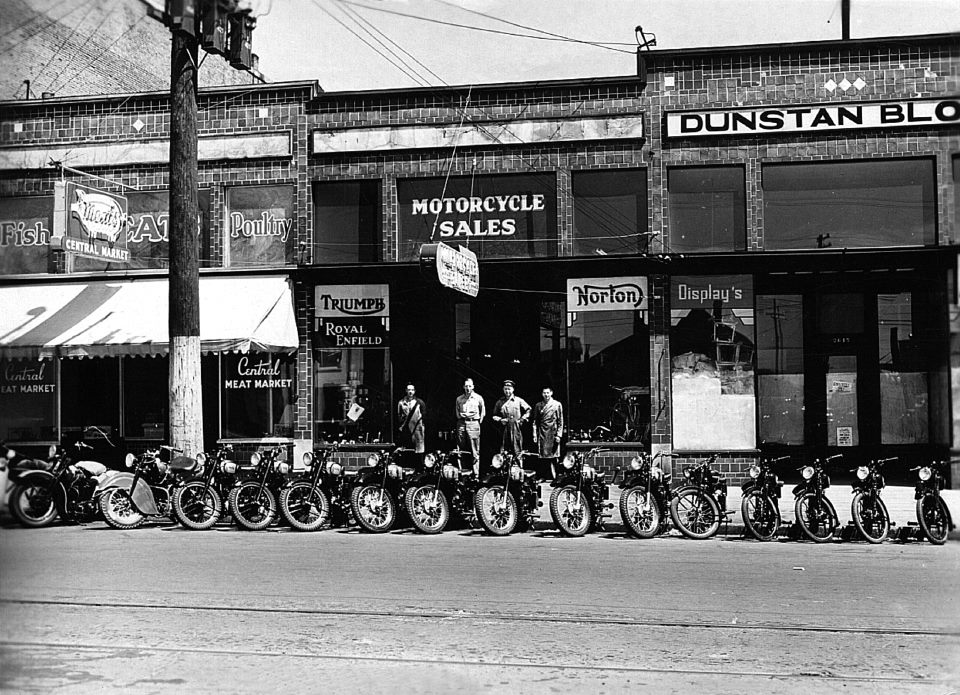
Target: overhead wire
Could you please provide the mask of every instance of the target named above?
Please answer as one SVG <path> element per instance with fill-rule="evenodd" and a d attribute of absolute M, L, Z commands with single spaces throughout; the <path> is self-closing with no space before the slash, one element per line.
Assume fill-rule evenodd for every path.
<path fill-rule="evenodd" d="M 110 13 L 105 13 L 103 17 L 96 27 L 90 32 L 86 39 L 76 50 L 75 55 L 78 55 L 96 35 L 99 30 L 110 17 Z M 54 86 L 59 78 L 70 68 L 70 61 L 49 81 L 47 91 L 56 92 Z M 81 70 L 74 74 L 79 74 L 98 61 L 109 49 L 109 47 L 102 51 L 85 67 Z M 121 34 L 121 38 L 125 34 Z"/>
<path fill-rule="evenodd" d="M 33 82 L 38 82 L 40 77 L 47 68 L 58 57 L 65 46 L 77 33 L 80 27 L 90 14 L 97 6 L 91 5 L 85 14 L 77 23 L 62 42 L 48 61 L 32 77 Z"/>
<path fill-rule="evenodd" d="M 16 48 L 26 42 L 32 39 L 49 27 L 59 22 L 80 9 L 97 2 L 99 0 L 86 0 L 59 17 L 50 18 L 50 22 L 41 28 L 17 42 L 7 47 L 0 50 L 0 55 L 8 52 Z M 45 11 L 39 13 L 33 18 L 14 28 L 0 36 L 1 40 L 21 29 L 41 17 L 49 17 Z"/>

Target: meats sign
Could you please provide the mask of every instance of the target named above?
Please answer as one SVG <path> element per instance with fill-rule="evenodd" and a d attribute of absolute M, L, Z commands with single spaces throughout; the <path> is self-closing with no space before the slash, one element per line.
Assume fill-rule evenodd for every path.
<path fill-rule="evenodd" d="M 54 227 L 51 244 L 75 255 L 113 262 L 130 262 L 130 253 L 127 247 L 128 203 L 125 197 L 72 182 L 59 182 L 55 184 Z"/>

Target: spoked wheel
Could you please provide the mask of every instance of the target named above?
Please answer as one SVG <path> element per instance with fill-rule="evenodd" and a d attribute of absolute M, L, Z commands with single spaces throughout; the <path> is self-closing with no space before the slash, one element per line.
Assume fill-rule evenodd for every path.
<path fill-rule="evenodd" d="M 852 500 L 851 510 L 854 524 L 864 539 L 871 543 L 877 544 L 882 542 L 887 538 L 890 527 L 890 520 L 888 510 L 880 497 L 875 495 L 867 495 L 859 491 Z"/>
<path fill-rule="evenodd" d="M 100 509 L 108 525 L 117 529 L 133 529 L 142 525 L 146 518 L 143 514 L 137 511 L 128 492 L 118 488 L 114 488 L 101 495 L 99 502 Z"/>
<path fill-rule="evenodd" d="M 475 505 L 478 518 L 483 528 L 493 535 L 509 535 L 517 525 L 518 517 L 518 508 L 513 495 L 502 486 L 496 485 L 478 491 L 475 498 Z"/>
<path fill-rule="evenodd" d="M 950 528 L 950 517 L 944 500 L 938 496 L 932 494 L 922 495 L 916 504 L 917 517 L 921 528 L 928 541 L 935 545 L 942 545 L 946 542 Z"/>
<path fill-rule="evenodd" d="M 277 503 L 273 492 L 266 488 L 261 489 L 260 483 L 251 481 L 240 485 L 232 489 L 229 496 L 229 503 L 231 511 L 237 524 L 243 528 L 253 531 L 264 530 L 275 520 L 277 509 Z"/>
<path fill-rule="evenodd" d="M 329 523 L 331 506 L 327 494 L 321 489 L 305 481 L 300 481 L 283 488 L 280 493 L 280 510 L 283 517 L 292 528 L 302 531 L 316 531 Z"/>
<path fill-rule="evenodd" d="M 361 527 L 370 532 L 379 533 L 388 531 L 393 525 L 396 518 L 396 504 L 391 493 L 380 485 L 358 485 L 353 491 L 351 497 L 351 506 L 354 516 Z"/>
<path fill-rule="evenodd" d="M 741 504 L 741 514 L 746 529 L 756 539 L 762 541 L 770 540 L 776 537 L 781 523 L 781 516 L 776 499 L 756 490 L 751 490 L 743 496 Z"/>
<path fill-rule="evenodd" d="M 425 485 L 417 487 L 412 487 L 406 492 L 405 502 L 407 510 L 415 527 L 424 534 L 435 534 L 443 531 L 450 518 L 450 506 L 444 493 L 435 485 Z"/>
<path fill-rule="evenodd" d="M 639 538 L 651 538 L 657 534 L 662 520 L 662 512 L 658 500 L 651 493 L 648 498 L 647 492 L 643 487 L 635 486 L 622 491 L 619 500 L 619 505 L 621 517 L 629 532 Z"/>
<path fill-rule="evenodd" d="M 550 509 L 554 522 L 563 534 L 570 536 L 577 537 L 584 536 L 589 529 L 592 521 L 592 514 L 586 494 L 572 485 L 554 489 L 550 498 Z"/>
<path fill-rule="evenodd" d="M 719 506 L 712 496 L 698 489 L 688 489 L 680 492 L 671 502 L 671 515 L 675 524 L 682 534 L 692 539 L 699 540 L 710 538 L 718 532 L 721 518 Z"/>
<path fill-rule="evenodd" d="M 826 542 L 832 539 L 839 524 L 838 518 L 835 508 L 827 497 L 818 497 L 814 492 L 808 492 L 797 498 L 795 506 L 795 514 L 796 520 L 804 534 L 811 540 L 820 543 Z"/>
<path fill-rule="evenodd" d="M 11 493 L 10 502 L 10 512 L 23 527 L 38 528 L 50 525 L 56 519 L 57 511 L 53 496 L 49 487 L 37 485 L 16 485 Z"/>
<path fill-rule="evenodd" d="M 212 528 L 220 519 L 223 509 L 223 502 L 218 491 L 214 487 L 205 486 L 204 481 L 194 481 L 181 486 L 174 491 L 172 497 L 173 513 L 177 521 L 187 528 L 193 530 L 206 530 Z"/>

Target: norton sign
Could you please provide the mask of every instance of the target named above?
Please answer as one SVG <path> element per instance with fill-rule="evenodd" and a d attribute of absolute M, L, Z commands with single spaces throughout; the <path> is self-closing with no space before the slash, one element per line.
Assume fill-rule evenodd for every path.
<path fill-rule="evenodd" d="M 50 244 L 61 247 L 64 251 L 85 257 L 114 262 L 130 262 L 130 253 L 127 247 L 128 206 L 126 197 L 117 195 L 71 182 L 56 182 L 55 187 L 54 216 L 54 230 Z"/>
<path fill-rule="evenodd" d="M 313 339 L 316 347 L 324 349 L 371 348 L 388 348 L 389 312 L 389 285 L 343 285 L 319 286 L 315 288 L 315 321 Z"/>
<path fill-rule="evenodd" d="M 647 279 L 640 277 L 609 277 L 607 278 L 571 278 L 567 280 L 567 313 L 627 310 L 647 310 Z"/>
<path fill-rule="evenodd" d="M 872 103 L 855 103 L 800 106 L 786 106 L 746 109 L 670 112 L 666 114 L 666 138 L 680 138 L 741 135 L 774 135 L 784 133 L 841 131 L 850 130 L 929 127 L 960 124 L 960 99 L 949 99 Z"/>

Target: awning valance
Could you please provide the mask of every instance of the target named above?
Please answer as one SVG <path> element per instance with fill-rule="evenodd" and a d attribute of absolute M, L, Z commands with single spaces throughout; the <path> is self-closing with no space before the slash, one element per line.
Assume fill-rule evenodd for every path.
<path fill-rule="evenodd" d="M 164 354 L 168 352 L 168 283 L 166 279 L 141 278 L 133 279 L 92 281 L 84 283 L 34 284 L 0 287 L 0 358 L 34 358 Z M 241 277 L 204 277 L 200 279 L 200 337 L 202 351 L 294 351 L 299 346 L 289 278 L 281 276 L 245 276 Z"/>

